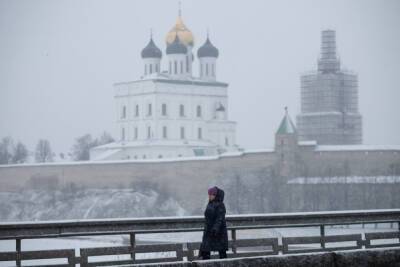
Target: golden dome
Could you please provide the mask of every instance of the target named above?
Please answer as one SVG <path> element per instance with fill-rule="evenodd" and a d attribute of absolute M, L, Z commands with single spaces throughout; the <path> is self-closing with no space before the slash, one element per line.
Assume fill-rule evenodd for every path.
<path fill-rule="evenodd" d="M 169 31 L 166 37 L 166 44 L 171 44 L 175 39 L 177 33 L 179 38 L 179 39 L 183 44 L 193 46 L 194 44 L 194 38 L 192 33 L 186 26 L 183 22 L 181 16 L 178 16 L 176 23 L 173 28 Z"/>

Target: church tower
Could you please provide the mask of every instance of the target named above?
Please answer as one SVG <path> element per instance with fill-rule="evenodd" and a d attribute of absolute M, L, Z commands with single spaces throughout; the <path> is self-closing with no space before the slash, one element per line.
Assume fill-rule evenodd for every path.
<path fill-rule="evenodd" d="M 180 8 L 178 18 L 175 24 L 172 29 L 168 32 L 166 36 L 167 54 L 169 56 L 168 63 L 168 71 L 174 78 L 187 79 L 192 77 L 192 66 L 194 58 L 192 51 L 194 44 L 194 38 L 192 33 L 186 26 L 183 22 Z"/>
<path fill-rule="evenodd" d="M 199 59 L 199 76 L 201 80 L 215 81 L 216 79 L 216 61 L 218 57 L 219 53 L 218 49 L 212 44 L 209 38 L 209 37 L 207 33 L 207 38 L 205 42 L 198 50 L 197 55 Z"/>
<path fill-rule="evenodd" d="M 144 76 L 150 75 L 154 73 L 160 73 L 160 64 L 162 56 L 162 52 L 161 51 L 155 44 L 151 34 L 150 39 L 150 40 L 146 47 L 141 51 L 141 56 L 143 60 L 144 66 Z"/>
<path fill-rule="evenodd" d="M 298 134 L 296 128 L 289 115 L 287 107 L 285 107 L 285 114 L 275 135 L 275 152 L 277 153 L 278 165 L 280 169 L 280 175 L 284 177 L 290 176 L 293 172 L 295 168 L 298 148 Z"/>

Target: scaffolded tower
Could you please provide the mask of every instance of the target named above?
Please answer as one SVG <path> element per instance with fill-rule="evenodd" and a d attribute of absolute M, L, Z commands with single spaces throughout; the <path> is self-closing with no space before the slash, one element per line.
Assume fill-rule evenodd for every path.
<path fill-rule="evenodd" d="M 345 144 L 362 144 L 362 117 L 359 113 L 358 108 L 358 82 L 357 75 L 340 69 L 340 61 L 336 54 L 336 44 L 335 31 L 331 30 L 322 31 L 321 55 L 318 61 L 318 71 L 307 74 L 301 76 L 301 112 L 297 117 L 298 136 L 300 141 L 311 140 L 316 140 L 318 144 L 336 145 Z"/>

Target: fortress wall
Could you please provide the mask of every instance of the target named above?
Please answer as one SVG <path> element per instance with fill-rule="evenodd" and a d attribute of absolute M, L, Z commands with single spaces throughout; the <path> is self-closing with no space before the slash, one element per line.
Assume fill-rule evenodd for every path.
<path fill-rule="evenodd" d="M 300 153 L 301 157 L 299 161 L 299 167 L 304 170 L 299 172 L 298 176 L 325 176 L 330 175 L 334 176 L 353 175 L 364 176 L 385 175 L 389 175 L 393 174 L 393 168 L 395 165 L 400 166 L 400 151 L 386 151 L 373 150 L 369 151 L 311 151 Z"/>
<path fill-rule="evenodd" d="M 191 212 L 201 210 L 206 202 L 206 191 L 209 186 L 220 184 L 222 180 L 232 180 L 232 184 L 237 174 L 245 186 L 258 181 L 264 170 L 279 167 L 277 154 L 272 152 L 259 152 L 240 155 L 188 160 L 134 162 L 136 161 L 71 163 L 59 164 L 40 164 L 0 167 L 0 191 L 17 191 L 25 188 L 60 187 L 73 183 L 78 187 L 93 188 L 134 188 L 134 184 L 148 182 L 152 186 L 156 186 L 158 191 L 173 197 L 186 209 Z M 309 185 L 293 184 L 284 186 L 285 182 L 280 184 L 266 177 L 267 188 L 283 186 L 265 194 L 266 201 L 273 203 L 278 202 L 280 211 L 289 211 L 370 208 L 386 208 L 393 207 L 394 203 L 400 203 L 398 198 L 394 199 L 392 195 L 400 195 L 400 185 L 394 185 L 352 184 L 326 185 Z M 293 173 L 293 177 L 304 176 L 308 177 L 333 176 L 349 176 L 356 175 L 363 176 L 392 175 L 390 166 L 395 164 L 400 172 L 400 154 L 393 151 L 369 151 L 367 155 L 364 151 L 326 151 L 320 152 L 309 149 L 298 154 L 299 169 Z M 236 188 L 226 188 L 231 196 Z M 278 197 L 273 191 L 279 192 Z"/>
<path fill-rule="evenodd" d="M 63 186 L 69 183 L 73 183 L 80 187 L 93 188 L 115 188 L 132 187 L 132 183 L 144 182 L 155 183 L 165 194 L 170 194 L 183 204 L 193 205 L 187 202 L 198 203 L 199 207 L 203 205 L 206 197 L 207 187 L 214 185 L 217 178 L 225 176 L 229 173 L 250 173 L 259 171 L 263 168 L 275 165 L 275 153 L 264 153 L 246 153 L 240 156 L 228 156 L 217 159 L 181 160 L 182 161 L 136 162 L 132 161 L 122 162 L 92 163 L 42 164 L 19 166 L 0 167 L 0 191 L 17 191 L 28 187 L 53 186 Z"/>

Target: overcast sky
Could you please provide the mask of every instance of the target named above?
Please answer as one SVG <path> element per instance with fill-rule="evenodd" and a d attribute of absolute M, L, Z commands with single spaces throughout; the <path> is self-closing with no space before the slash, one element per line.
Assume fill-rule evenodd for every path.
<path fill-rule="evenodd" d="M 359 77 L 359 97 L 360 111 L 363 116 L 364 144 L 400 144 L 400 1 L 362 1 L 282 1 L 182 0 L 182 18 L 195 37 L 195 51 L 205 41 L 207 27 L 212 41 L 219 49 L 217 80 L 229 83 L 229 118 L 237 122 L 237 143 L 243 148 L 261 148 L 272 147 L 275 132 L 287 105 L 293 121 L 300 110 L 300 74 L 315 69 L 319 54 L 321 29 L 336 29 L 338 51 L 343 67 L 355 71 Z M 27 144 L 29 149 L 33 150 L 39 137 L 49 139 L 55 152 L 68 152 L 75 138 L 87 133 L 98 136 L 104 129 L 115 136 L 116 130 L 112 84 L 116 82 L 131 81 L 139 78 L 143 70 L 140 51 L 148 43 L 150 27 L 152 28 L 155 42 L 165 52 L 165 35 L 174 24 L 178 13 L 178 0 L 52 1 L 22 1 L 0 0 L 0 137 L 10 136 Z M 194 63 L 194 74 L 198 72 L 197 59 Z"/>

